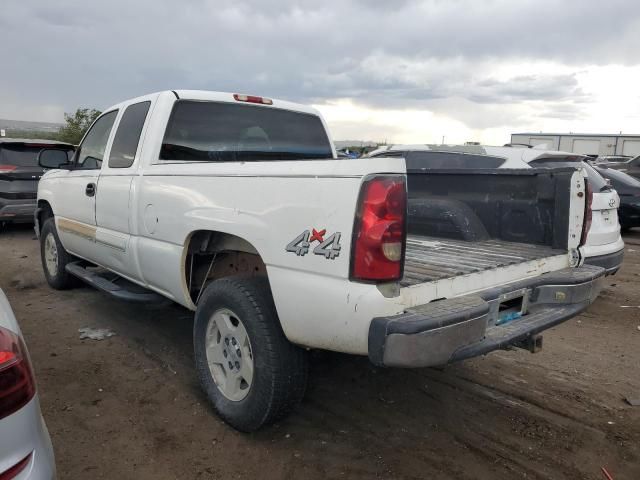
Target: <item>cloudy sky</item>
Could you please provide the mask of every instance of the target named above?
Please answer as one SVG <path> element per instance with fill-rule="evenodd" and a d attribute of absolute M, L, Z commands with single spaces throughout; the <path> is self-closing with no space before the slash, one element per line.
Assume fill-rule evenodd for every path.
<path fill-rule="evenodd" d="M 250 93 L 313 104 L 327 116 L 334 139 L 355 139 L 397 142 L 461 142 L 473 140 L 496 145 L 508 141 L 510 132 L 539 130 L 612 133 L 640 133 L 640 3 L 636 0 L 581 1 L 507 0 L 403 0 L 102 0 L 2 0 L 0 15 L 0 47 L 3 51 L 0 72 L 0 118 L 62 122 L 63 112 L 82 106 L 102 109 L 121 100 L 160 89 L 188 88 Z"/>

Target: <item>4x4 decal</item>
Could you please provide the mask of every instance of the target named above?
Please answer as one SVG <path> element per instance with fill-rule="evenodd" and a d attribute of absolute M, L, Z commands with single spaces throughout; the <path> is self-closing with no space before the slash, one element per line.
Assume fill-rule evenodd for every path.
<path fill-rule="evenodd" d="M 313 249 L 314 255 L 323 255 L 327 259 L 334 259 L 339 255 L 341 248 L 340 242 L 341 232 L 334 233 L 325 239 L 326 229 L 317 230 L 313 227 L 311 231 L 307 230 L 304 231 L 290 242 L 286 247 L 286 251 L 294 253 L 299 256 L 306 255 L 314 242 L 319 242 Z"/>

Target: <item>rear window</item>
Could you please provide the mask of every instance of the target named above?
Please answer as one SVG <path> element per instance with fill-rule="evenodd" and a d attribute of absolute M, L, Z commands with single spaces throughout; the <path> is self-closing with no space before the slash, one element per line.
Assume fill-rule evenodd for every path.
<path fill-rule="evenodd" d="M 405 157 L 408 170 L 427 169 L 492 169 L 500 167 L 507 160 L 503 158 L 484 155 L 469 154 L 453 152 L 423 151 L 412 151 L 406 153 Z"/>
<path fill-rule="evenodd" d="M 607 157 L 602 157 L 601 160 L 605 162 L 618 163 L 625 163 L 630 161 L 632 157 L 620 156 L 609 156 Z M 600 158 L 596 158 L 597 161 Z"/>
<path fill-rule="evenodd" d="M 543 159 L 535 159 L 528 164 L 533 168 L 550 168 L 569 167 L 578 168 L 581 166 L 585 168 L 591 188 L 595 192 L 599 192 L 608 189 L 609 186 L 605 179 L 591 166 L 588 163 L 577 160 L 572 161 L 568 160 Z"/>
<path fill-rule="evenodd" d="M 48 147 L 55 148 L 55 145 L 49 146 L 47 145 L 37 146 L 3 144 L 5 145 L 0 145 L 0 165 L 9 165 L 21 167 L 38 167 L 38 155 L 41 150 Z"/>
<path fill-rule="evenodd" d="M 324 127 L 319 117 L 315 115 L 268 107 L 211 102 L 180 100 L 174 105 L 165 134 L 160 154 L 160 160 L 198 161 L 217 162 L 316 159 L 333 158 L 332 149 Z"/>
<path fill-rule="evenodd" d="M 610 178 L 613 182 L 617 182 L 624 185 L 629 187 L 640 188 L 640 181 L 633 177 L 623 172 L 620 172 L 614 169 L 609 168 L 601 171 L 602 176 Z M 616 186 L 616 183 L 613 184 Z"/>

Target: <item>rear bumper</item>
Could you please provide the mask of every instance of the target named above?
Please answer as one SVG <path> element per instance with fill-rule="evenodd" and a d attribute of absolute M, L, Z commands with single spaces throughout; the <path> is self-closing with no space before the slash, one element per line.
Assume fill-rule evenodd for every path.
<path fill-rule="evenodd" d="M 471 295 L 443 300 L 412 308 L 399 315 L 375 318 L 371 323 L 368 342 L 370 360 L 376 365 L 399 367 L 424 367 L 441 365 L 477 356 L 499 349 L 532 341 L 537 334 L 577 315 L 591 304 L 600 292 L 604 269 L 596 266 L 585 266 L 554 272 L 503 287 L 497 288 Z M 521 311 L 527 312 L 521 316 L 518 312 L 501 311 L 501 306 L 514 298 L 521 299 Z"/>
<path fill-rule="evenodd" d="M 585 261 L 586 264 L 597 266 L 605 269 L 606 275 L 615 274 L 620 267 L 622 263 L 624 254 L 624 249 L 619 250 L 619 251 L 609 254 L 586 258 Z"/>
<path fill-rule="evenodd" d="M 0 198 L 0 222 L 28 222 L 33 220 L 34 212 L 36 208 L 36 199 L 28 199 L 12 200 Z"/>

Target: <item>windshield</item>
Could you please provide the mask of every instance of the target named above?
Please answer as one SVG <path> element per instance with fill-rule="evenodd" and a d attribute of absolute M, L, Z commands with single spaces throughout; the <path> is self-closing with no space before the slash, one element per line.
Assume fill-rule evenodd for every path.
<path fill-rule="evenodd" d="M 0 165 L 9 165 L 21 167 L 38 167 L 38 153 L 44 148 L 55 148 L 55 145 L 35 145 L 13 144 L 4 144 L 0 146 Z M 61 147 L 62 150 L 68 150 L 68 147 Z"/>
<path fill-rule="evenodd" d="M 268 107 L 224 103 L 180 100 L 175 104 L 166 130 L 160 154 L 160 160 L 205 161 L 252 161 L 318 159 L 333 158 L 333 152 L 323 124 L 319 117 L 315 115 Z"/>
<path fill-rule="evenodd" d="M 543 158 L 544 159 L 537 159 L 529 162 L 529 165 L 534 168 L 548 168 L 569 167 L 578 168 L 581 166 L 585 169 L 593 192 L 598 192 L 606 190 L 610 188 L 605 179 L 591 166 L 587 163 L 579 160 L 558 160 L 551 158 L 547 159 Z"/>

